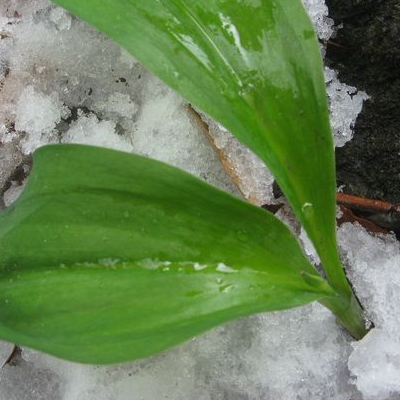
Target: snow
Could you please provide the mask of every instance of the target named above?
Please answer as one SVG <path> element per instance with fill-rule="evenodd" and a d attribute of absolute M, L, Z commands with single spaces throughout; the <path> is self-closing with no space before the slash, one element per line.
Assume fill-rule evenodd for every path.
<path fill-rule="evenodd" d="M 1 400 L 62 400 L 62 391 L 60 377 L 57 373 L 48 368 L 43 368 L 40 366 L 17 356 L 17 360 L 14 360 L 13 364 L 6 365 L 1 369 L 0 376 L 0 388 L 1 386 L 0 397 Z"/>
<path fill-rule="evenodd" d="M 244 198 L 253 204 L 260 206 L 264 204 L 272 204 L 276 202 L 273 192 L 273 186 L 274 178 L 260 158 L 240 142 L 228 131 L 223 127 L 202 113 L 201 118 L 207 123 L 208 127 L 206 134 L 210 135 L 210 139 L 222 159 L 228 167 L 231 177 L 239 189 Z"/>
<path fill-rule="evenodd" d="M 169 89 L 157 79 L 150 77 L 147 82 L 146 91 L 143 95 L 143 104 L 135 126 L 134 136 L 132 141 L 134 152 L 152 157 L 186 170 L 214 185 L 237 195 L 237 191 L 224 170 L 215 153 L 210 146 L 201 128 L 187 111 L 187 106 L 178 95 Z"/>
<path fill-rule="evenodd" d="M 355 376 L 354 381 L 359 390 L 369 399 L 386 399 L 390 398 L 397 399 L 400 392 L 400 384 L 399 380 L 400 366 L 400 341 L 397 335 L 391 335 L 379 328 L 375 328 L 360 342 L 353 345 L 355 350 L 350 356 L 348 365 L 351 372 Z"/>
<path fill-rule="evenodd" d="M 116 92 L 109 96 L 106 102 L 100 101 L 94 104 L 94 110 L 98 110 L 98 111 L 103 113 L 103 117 L 107 117 L 109 114 L 117 114 L 117 116 L 128 118 L 133 118 L 138 111 L 138 107 L 132 100 L 129 94 L 120 93 Z"/>
<path fill-rule="evenodd" d="M 68 12 L 67 12 L 61 8 L 52 8 L 50 11 L 49 15 L 49 19 L 56 25 L 57 29 L 61 31 L 63 30 L 67 30 L 71 29 L 72 19 Z"/>
<path fill-rule="evenodd" d="M 301 0 L 308 11 L 309 16 L 313 23 L 317 32 L 318 36 L 321 40 L 327 40 L 333 35 L 335 31 L 334 26 L 334 21 L 328 17 L 328 8 L 323 0 Z"/>
<path fill-rule="evenodd" d="M 327 67 L 325 69 L 325 78 L 330 108 L 331 124 L 333 131 L 335 143 L 335 147 L 342 147 L 353 138 L 353 130 L 357 117 L 362 110 L 363 104 L 369 97 L 365 92 L 356 90 L 357 88 L 341 83 L 338 79 L 337 72 Z"/>
<path fill-rule="evenodd" d="M 10 35 L 6 40 L 0 41 L 0 58 L 7 67 L 8 71 L 2 82 L 0 94 L 0 142 L 11 143 L 18 159 L 19 153 L 28 154 L 41 145 L 58 142 L 65 143 L 70 142 L 92 144 L 151 156 L 188 170 L 209 182 L 233 193 L 238 193 L 198 125 L 188 113 L 185 102 L 146 70 L 124 51 L 86 24 L 77 20 L 64 11 L 43 0 L 28 2 L 20 0 L 8 0 L 0 5 L 0 15 L 6 16 L 9 23 L 4 23 Z M 8 156 L 0 148 L 0 158 Z M 15 168 L 15 163 L 11 163 L 10 168 Z"/>
<path fill-rule="evenodd" d="M 11 181 L 11 186 L 5 191 L 3 195 L 3 199 L 5 207 L 9 206 L 19 197 L 22 192 L 24 184 L 20 184 L 16 181 Z"/>
<path fill-rule="evenodd" d="M 362 227 L 346 224 L 339 229 L 343 236 L 339 237 L 343 254 L 350 263 L 349 277 L 362 303 L 366 308 L 368 318 L 374 322 L 375 328 L 362 340 L 353 344 L 354 350 L 349 359 L 349 368 L 354 376 L 355 384 L 367 399 L 385 399 L 392 395 L 397 394 L 396 400 L 400 397 L 400 299 L 400 244 L 394 236 L 373 236 L 366 232 Z M 345 242 L 342 237 L 346 237 Z"/>
<path fill-rule="evenodd" d="M 320 260 L 311 241 L 308 236 L 304 228 L 302 226 L 301 229 L 299 237 L 300 241 L 302 244 L 303 249 L 305 253 L 313 264 L 316 265 L 320 264 Z"/>
<path fill-rule="evenodd" d="M 0 173 L 0 188 L 3 188 L 9 178 L 13 174 L 16 169 L 23 161 L 24 157 L 21 151 L 15 148 L 12 142 L 3 142 L 3 144 L 0 148 L 0 166 L 1 164 Z"/>
<path fill-rule="evenodd" d="M 14 346 L 13 344 L 6 342 L 0 340 L 0 367 L 2 367 L 6 362 L 13 350 Z"/>
<path fill-rule="evenodd" d="M 219 399 L 310 399 L 347 400 L 358 393 L 347 380 L 346 360 L 351 348 L 346 337 L 338 327 L 330 313 L 317 304 L 297 310 L 256 316 L 236 321 L 207 333 L 163 354 L 142 361 L 115 366 L 93 367 L 66 362 L 28 350 L 24 352 L 24 359 L 43 371 L 56 371 L 61 379 L 62 400 L 98 399 L 102 400 L 111 399 L 126 400 L 130 399 L 157 400 L 164 397 L 176 400 Z"/>
<path fill-rule="evenodd" d="M 61 139 L 61 143 L 75 143 L 93 145 L 115 149 L 115 150 L 128 151 L 132 149 L 131 143 L 123 137 L 117 135 L 115 122 L 108 120 L 102 120 L 100 121 L 96 115 L 92 113 L 85 115 L 82 111 L 78 110 L 78 119 L 70 124 L 70 126 Z"/>
<path fill-rule="evenodd" d="M 25 348 L 20 356 L 0 370 L 0 400 L 129 400 L 133 399 L 156 400 L 167 398 L 177 400 L 267 400 L 272 399 L 295 400 L 391 400 L 400 398 L 400 344 L 398 319 L 400 303 L 400 251 L 398 243 L 392 236 L 373 236 L 359 226 L 346 224 L 339 228 L 340 250 L 357 293 L 376 327 L 361 341 L 356 343 L 339 327 L 330 313 L 318 304 L 283 312 L 258 315 L 232 322 L 193 339 L 164 353 L 147 359 L 115 366 L 87 366 L 68 362 Z M 87 25 L 44 0 L 4 0 L 0 5 L 0 31 L 4 37 L 0 42 L 0 188 L 9 183 L 2 199 L 6 207 L 16 199 L 22 189 L 21 182 L 10 178 L 17 167 L 27 163 L 27 155 L 41 145 L 54 142 L 94 144 L 150 156 L 180 167 L 235 195 L 240 194 L 226 173 L 196 118 L 188 112 L 187 104 L 116 45 Z M 207 118 L 214 145 L 233 168 L 233 175 L 243 197 L 256 204 L 275 203 L 272 190 L 273 178 L 258 158 L 238 142 L 222 127 Z M 327 90 L 330 98 L 331 120 L 338 147 L 351 138 L 353 124 L 367 95 L 339 82 L 334 71 L 326 69 Z M 323 0 L 304 0 L 321 38 L 326 41 L 335 33 Z M 310 259 L 317 264 L 318 260 L 308 239 L 285 206 L 276 214 L 298 234 Z M 0 363 L 11 346 L 0 342 Z"/>
<path fill-rule="evenodd" d="M 27 86 L 20 96 L 16 107 L 15 130 L 27 134 L 28 138 L 22 140 L 22 149 L 25 154 L 31 153 L 40 145 L 44 143 L 51 143 L 56 141 L 56 136 L 54 129 L 61 120 L 61 113 L 62 109 L 57 92 L 50 95 L 45 95 L 36 91 L 33 86 Z"/>

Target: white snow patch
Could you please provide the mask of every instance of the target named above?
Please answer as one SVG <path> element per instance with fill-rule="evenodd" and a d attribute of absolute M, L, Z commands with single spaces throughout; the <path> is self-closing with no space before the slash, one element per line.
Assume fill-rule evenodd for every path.
<path fill-rule="evenodd" d="M 24 184 L 20 185 L 18 182 L 12 181 L 11 184 L 10 188 L 3 194 L 4 206 L 9 207 L 14 201 L 18 199 L 22 192 L 24 187 Z"/>
<path fill-rule="evenodd" d="M 11 354 L 14 348 L 14 345 L 10 343 L 6 342 L 0 340 L 0 368 L 4 365 Z"/>
<path fill-rule="evenodd" d="M 328 17 L 328 8 L 326 5 L 324 0 L 301 0 L 306 8 L 311 19 L 316 29 L 319 38 L 323 40 L 327 40 L 331 37 L 334 32 L 334 21 Z"/>
<path fill-rule="evenodd" d="M 63 9 L 59 7 L 55 7 L 50 11 L 49 18 L 56 26 L 60 31 L 65 30 L 69 30 L 71 27 L 72 19 L 69 13 Z"/>
<path fill-rule="evenodd" d="M 274 197 L 272 185 L 274 181 L 274 178 L 262 160 L 257 156 L 237 139 L 226 129 L 202 113 L 202 119 L 207 122 L 214 144 L 224 157 L 232 168 L 232 174 L 236 177 L 235 181 L 244 197 L 252 203 L 260 206 L 264 204 L 272 204 L 276 202 Z"/>
<path fill-rule="evenodd" d="M 45 143 L 55 142 L 56 140 L 54 129 L 57 123 L 61 122 L 61 112 L 62 106 L 57 93 L 46 95 L 35 90 L 33 86 L 28 86 L 22 93 L 18 101 L 16 109 L 15 128 L 16 132 L 24 132 L 29 136 L 22 140 L 22 148 L 25 154 L 31 153 L 31 152 Z"/>
<path fill-rule="evenodd" d="M 348 365 L 351 372 L 354 376 L 354 381 L 359 390 L 363 393 L 366 399 L 380 399 L 399 398 L 400 390 L 400 338 L 396 335 L 390 334 L 384 329 L 375 328 L 361 341 L 353 344 L 354 351 L 351 355 L 349 359 Z"/>
<path fill-rule="evenodd" d="M 400 284 L 400 245 L 397 239 L 391 235 L 382 235 L 374 236 L 358 225 L 344 224 L 339 230 L 339 243 L 343 253 L 350 266 L 348 274 L 362 303 L 366 309 L 368 317 L 374 322 L 375 328 L 362 340 L 353 344 L 354 350 L 349 359 L 349 368 L 354 377 L 355 383 L 366 399 L 398 399 L 400 395 Z"/>
<path fill-rule="evenodd" d="M 74 143 L 100 146 L 123 151 L 130 151 L 132 148 L 130 141 L 117 135 L 115 131 L 116 125 L 114 122 L 106 120 L 101 121 L 93 114 L 86 115 L 82 114 L 77 120 L 71 124 L 69 129 L 64 135 L 61 141 L 63 143 Z"/>
<path fill-rule="evenodd" d="M 95 109 L 103 112 L 110 113 L 114 113 L 122 117 L 131 118 L 136 114 L 138 110 L 138 106 L 134 103 L 128 94 L 120 93 L 113 93 L 108 97 L 107 101 L 100 101 L 94 104 Z"/>
<path fill-rule="evenodd" d="M 315 249 L 304 228 L 302 227 L 301 226 L 301 231 L 299 237 L 301 243 L 302 243 L 304 251 L 308 257 L 311 262 L 315 265 L 321 264 L 320 263 L 320 259 Z"/>
<path fill-rule="evenodd" d="M 335 144 L 336 147 L 342 147 L 353 138 L 353 131 L 357 117 L 362 110 L 364 101 L 370 98 L 365 92 L 356 90 L 357 88 L 341 83 L 337 77 L 337 72 L 327 67 L 325 69 L 325 78 L 329 100 L 330 112 L 330 119 L 333 131 Z"/>

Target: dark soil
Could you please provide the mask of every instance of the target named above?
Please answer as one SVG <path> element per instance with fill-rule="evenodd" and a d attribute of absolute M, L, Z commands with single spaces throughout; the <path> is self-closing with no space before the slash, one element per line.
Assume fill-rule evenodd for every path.
<path fill-rule="evenodd" d="M 336 37 L 327 46 L 327 63 L 338 71 L 340 80 L 368 93 L 371 99 L 364 103 L 364 108 L 357 120 L 354 138 L 343 147 L 336 150 L 337 164 L 338 184 L 345 185 L 345 192 L 357 195 L 400 203 L 400 34 L 400 0 L 326 0 L 331 16 L 337 25 L 343 24 Z"/>

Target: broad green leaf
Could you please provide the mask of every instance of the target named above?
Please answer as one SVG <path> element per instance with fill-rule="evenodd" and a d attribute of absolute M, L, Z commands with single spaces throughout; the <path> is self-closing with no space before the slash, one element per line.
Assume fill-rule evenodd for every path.
<path fill-rule="evenodd" d="M 294 237 L 285 226 L 272 215 L 212 187 L 192 176 L 168 165 L 143 157 L 94 147 L 74 145 L 55 145 L 39 149 L 34 156 L 34 165 L 25 190 L 17 202 L 0 215 L 0 338 L 36 348 L 64 358 L 83 362 L 100 363 L 116 362 L 147 356 L 188 339 L 198 333 L 231 319 L 257 312 L 283 309 L 302 305 L 333 293 L 331 289 L 307 261 Z"/>
<path fill-rule="evenodd" d="M 299 0 L 53 0 L 92 24 L 113 39 L 197 107 L 214 117 L 263 159 L 270 168 L 308 233 L 321 257 L 329 279 L 335 287 L 348 293 L 349 289 L 337 257 L 335 230 L 335 178 L 332 136 L 329 123 L 322 63 L 314 30 Z"/>

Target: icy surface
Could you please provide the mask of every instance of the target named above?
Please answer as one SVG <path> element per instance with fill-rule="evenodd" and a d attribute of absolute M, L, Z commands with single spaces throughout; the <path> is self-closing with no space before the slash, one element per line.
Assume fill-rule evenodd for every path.
<path fill-rule="evenodd" d="M 28 86 L 22 93 L 19 98 L 16 109 L 15 130 L 28 135 L 27 139 L 22 139 L 22 151 L 27 154 L 32 152 L 36 148 L 35 143 L 47 143 L 56 142 L 57 138 L 55 130 L 56 125 L 61 121 L 61 114 L 62 108 L 57 94 L 53 93 L 47 96 L 41 93 L 36 92 L 32 86 Z"/>
<path fill-rule="evenodd" d="M 0 340 L 0 368 L 4 365 L 12 352 L 14 347 L 14 345 Z"/>
<path fill-rule="evenodd" d="M 43 368 L 39 365 L 21 358 L 18 356 L 12 363 L 4 366 L 0 372 L 0 400 L 63 400 L 61 376 L 56 372 L 48 368 Z"/>
<path fill-rule="evenodd" d="M 21 151 L 11 142 L 7 143 L 3 143 L 0 147 L 0 188 L 4 188 L 5 185 L 9 179 L 13 174 L 18 166 L 24 161 L 24 157 Z M 0 209 L 1 207 L 1 201 L 0 203 Z"/>
<path fill-rule="evenodd" d="M 303 246 L 304 251 L 306 255 L 307 255 L 309 259 L 314 265 L 318 265 L 320 262 L 319 256 L 317 254 L 314 247 L 305 230 L 302 226 L 299 237 L 299 238 Z"/>
<path fill-rule="evenodd" d="M 0 142 L 7 144 L 13 142 L 16 158 L 20 159 L 20 153 L 29 154 L 38 147 L 50 143 L 80 143 L 97 145 L 151 156 L 186 169 L 209 182 L 233 193 L 238 193 L 203 134 L 188 113 L 184 101 L 154 77 L 131 57 L 112 42 L 86 24 L 77 20 L 64 11 L 41 0 L 27 2 L 20 0 L 7 0 L 0 4 L 0 32 L 7 32 L 7 38 L 0 40 L 0 58 L 5 71 L 1 77 L 0 106 Z M 3 152 L 0 147 L 0 160 L 9 156 L 10 148 Z M 2 181 L 11 176 L 8 168 Z M 10 162 L 10 169 L 17 167 L 14 162 Z"/>
<path fill-rule="evenodd" d="M 72 122 L 69 128 L 61 138 L 61 143 L 74 143 L 94 145 L 111 148 L 116 150 L 127 151 L 132 150 L 132 145 L 129 140 L 122 136 L 118 136 L 116 132 L 116 123 L 109 120 L 102 120 L 100 121 L 96 115 L 92 113 L 85 115 L 82 113 L 76 121 Z"/>
<path fill-rule="evenodd" d="M 362 110 L 363 104 L 369 97 L 365 92 L 359 91 L 354 87 L 341 83 L 338 79 L 336 71 L 326 67 L 325 70 L 325 78 L 329 100 L 330 110 L 330 118 L 334 136 L 335 146 L 340 147 L 344 146 L 353 136 L 353 129 L 358 115 Z"/>
<path fill-rule="evenodd" d="M 311 399 L 348 400 L 358 393 L 349 383 L 346 363 L 351 347 L 330 313 L 316 303 L 298 310 L 256 316 L 236 321 L 207 333 L 163 354 L 141 361 L 118 366 L 96 367 L 75 364 L 58 360 L 30 350 L 25 350 L 24 359 L 29 365 L 34 365 L 41 371 L 55 371 L 60 376 L 63 400 L 104 400 L 108 399 L 127 400 L 135 399 L 154 400 L 165 398 L 177 400 L 231 400 L 254 399 L 307 400 Z M 49 373 L 50 382 L 54 377 Z M 20 366 L 15 367 L 18 374 Z"/>
<path fill-rule="evenodd" d="M 9 188 L 5 191 L 3 195 L 4 205 L 6 207 L 10 206 L 20 195 L 23 189 L 24 185 L 19 183 L 15 181 L 11 181 L 11 184 Z"/>
<path fill-rule="evenodd" d="M 208 133 L 214 146 L 229 172 L 231 177 L 240 190 L 245 199 L 253 204 L 260 206 L 264 204 L 272 204 L 276 202 L 273 192 L 273 186 L 274 178 L 261 159 L 234 137 L 230 132 L 207 116 L 202 115 L 202 119 L 208 124 Z"/>
<path fill-rule="evenodd" d="M 328 17 L 328 9 L 326 5 L 324 0 L 302 0 L 315 27 L 319 38 L 323 40 L 327 40 L 331 37 L 334 32 L 334 24 L 333 20 Z"/>
<path fill-rule="evenodd" d="M 400 248 L 398 240 L 393 236 L 372 236 L 361 227 L 345 224 L 340 229 L 339 242 L 343 253 L 351 266 L 349 270 L 349 277 L 354 285 L 362 304 L 366 307 L 368 317 L 374 322 L 375 327 L 363 340 L 353 344 L 354 350 L 349 360 L 349 368 L 355 378 L 355 383 L 366 399 L 384 399 L 389 398 L 400 399 L 400 257 Z"/>
<path fill-rule="evenodd" d="M 50 10 L 49 15 L 49 19 L 54 23 L 58 30 L 66 30 L 70 29 L 72 21 L 72 19 L 68 12 L 67 12 L 61 8 L 54 8 Z"/>
<path fill-rule="evenodd" d="M 261 315 L 232 322 L 155 357 L 122 365 L 105 367 L 81 365 L 67 362 L 27 349 L 9 365 L 0 370 L 0 400 L 157 400 L 166 398 L 177 400 L 351 400 L 388 399 L 398 395 L 399 357 L 397 314 L 399 306 L 398 248 L 392 237 L 379 238 L 368 235 L 361 228 L 344 226 L 339 230 L 341 247 L 361 298 L 377 327 L 361 343 L 353 344 L 335 322 L 331 314 L 318 304 L 284 312 Z M 3 205 L 9 206 L 19 195 L 24 176 L 29 171 L 28 153 L 47 143 L 70 142 L 93 144 L 151 156 L 188 170 L 209 182 L 233 193 L 238 193 L 222 167 L 199 124 L 187 111 L 187 104 L 139 65 L 134 59 L 92 28 L 44 0 L 1 0 L 0 5 L 0 116 L 0 183 Z M 209 121 L 217 147 L 229 158 L 241 183 L 242 194 L 255 203 L 273 202 L 272 177 L 259 160 L 216 123 Z M 327 80 L 337 144 L 351 137 L 351 127 L 361 104 L 352 88 L 341 86 L 333 72 L 327 70 Z M 327 40 L 334 32 L 323 0 L 304 0 L 321 38 Z M 300 229 L 284 206 L 276 215 L 291 225 L 294 232 L 300 235 Z M 311 260 L 318 261 L 303 232 L 300 237 Z M 19 165 L 21 172 L 17 180 L 14 174 Z M 0 342 L 0 363 L 4 346 Z"/>

